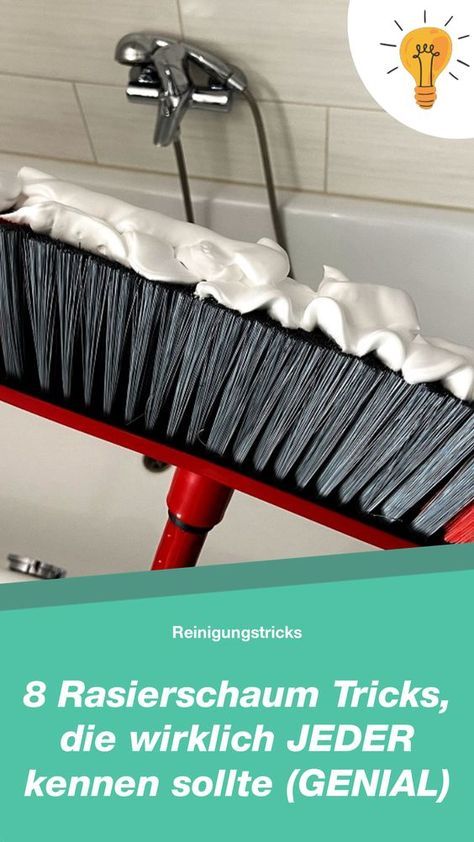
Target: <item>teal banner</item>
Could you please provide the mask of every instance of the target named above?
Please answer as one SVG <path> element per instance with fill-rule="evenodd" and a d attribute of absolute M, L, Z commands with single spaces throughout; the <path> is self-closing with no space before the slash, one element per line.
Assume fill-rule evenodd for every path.
<path fill-rule="evenodd" d="M 281 840 L 305 838 L 373 840 L 468 839 L 472 825 L 472 756 L 474 554 L 472 546 L 259 563 L 164 573 L 136 574 L 3 586 L 0 590 L 0 628 L 3 647 L 1 692 L 0 839 L 5 842 L 114 839 L 118 842 L 171 836 L 177 840 Z"/>

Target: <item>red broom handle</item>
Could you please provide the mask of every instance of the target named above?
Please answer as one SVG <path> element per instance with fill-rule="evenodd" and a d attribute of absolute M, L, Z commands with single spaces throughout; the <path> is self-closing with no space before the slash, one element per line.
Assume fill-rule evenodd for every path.
<path fill-rule="evenodd" d="M 221 521 L 231 498 L 233 490 L 213 480 L 182 468 L 176 468 L 167 498 L 169 516 L 152 565 L 152 570 L 157 570 L 192 567 L 196 565 L 201 550 L 209 531 Z"/>

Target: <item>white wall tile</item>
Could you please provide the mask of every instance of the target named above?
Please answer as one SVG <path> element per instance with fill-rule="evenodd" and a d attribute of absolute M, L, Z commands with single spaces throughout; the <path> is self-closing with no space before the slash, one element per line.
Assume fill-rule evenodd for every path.
<path fill-rule="evenodd" d="M 59 0 L 0 0 L 0 72 L 16 72 L 22 74 L 50 78 L 107 83 L 117 83 L 126 78 L 126 71 L 114 62 L 114 49 L 119 38 L 128 32 L 146 29 L 177 35 L 180 31 L 176 0 Z"/>
<path fill-rule="evenodd" d="M 128 104 L 123 89 L 90 85 L 78 85 L 78 91 L 98 161 L 105 164 L 169 172 L 175 172 L 173 149 L 154 148 L 152 140 L 156 111 L 152 106 Z M 190 174 L 198 177 L 257 183 L 262 183 L 262 170 L 255 132 L 248 107 L 244 102 L 238 101 L 232 113 L 219 115 L 207 113 L 189 112 L 183 121 L 183 141 Z M 264 103 L 262 108 L 270 142 L 277 184 L 301 189 L 320 190 L 324 189 L 326 122 L 326 109 L 310 106 Z"/>
<path fill-rule="evenodd" d="M 437 139 L 417 133 L 403 126 L 384 113 L 333 109 L 330 113 L 328 184 L 329 192 L 350 195 L 408 201 L 420 203 L 474 208 L 474 142 Z"/>
<path fill-rule="evenodd" d="M 366 92 L 353 66 L 346 34 L 347 0 L 240 0 L 238 7 L 232 0 L 179 0 L 186 39 L 197 41 L 243 67 L 264 106 L 278 186 L 370 197 L 474 208 L 474 148 L 473 143 L 436 140 L 405 129 L 382 112 Z M 152 147 L 155 109 L 129 105 L 124 95 L 128 71 L 113 60 L 115 41 L 126 32 L 150 27 L 175 36 L 181 34 L 178 0 L 140 0 L 128 5 L 116 0 L 21 0 L 0 0 L 0 63 L 0 150 L 62 159 L 93 160 L 93 153 L 71 79 L 76 85 L 99 162 L 112 166 L 175 173 L 174 152 Z M 183 133 L 189 170 L 194 176 L 262 184 L 261 166 L 250 116 L 245 105 L 239 102 L 231 116 L 192 113 L 186 116 Z M 328 162 L 326 158 L 327 105 L 331 116 Z"/>
<path fill-rule="evenodd" d="M 0 75 L 0 99 L 2 116 L 0 123 L 0 150 L 51 157 L 92 161 L 93 155 L 73 85 L 69 83 L 46 80 Z"/>
<path fill-rule="evenodd" d="M 350 53 L 347 35 L 347 16 L 348 0 L 241 0 L 236 4 L 235 0 L 180 0 L 185 38 L 190 41 L 195 40 L 241 66 L 247 72 L 252 87 L 260 97 L 295 102 L 376 107 L 375 103 L 367 93 L 355 70 Z"/>
<path fill-rule="evenodd" d="M 77 90 L 98 162 L 103 164 L 154 170 L 167 173 L 175 171 L 174 157 L 172 149 L 157 149 L 153 146 L 152 139 L 157 110 L 155 106 L 131 104 L 127 101 L 124 88 L 82 84 L 77 84 Z"/>

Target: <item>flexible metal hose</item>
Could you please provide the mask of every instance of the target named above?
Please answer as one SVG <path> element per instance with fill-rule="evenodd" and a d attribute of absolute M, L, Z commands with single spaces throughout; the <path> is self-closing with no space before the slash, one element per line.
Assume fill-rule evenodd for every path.
<path fill-rule="evenodd" d="M 181 141 L 179 137 L 173 142 L 178 171 L 179 178 L 182 192 L 185 211 L 187 221 L 193 223 L 195 221 L 193 208 L 186 165 L 185 160 L 184 153 Z"/>
<path fill-rule="evenodd" d="M 247 89 L 242 92 L 251 110 L 255 125 L 260 150 L 269 206 L 276 240 L 280 246 L 288 252 L 288 248 L 286 236 L 276 195 L 270 152 L 265 128 L 260 109 L 257 102 L 250 91 Z M 191 223 L 195 221 L 187 171 L 181 139 L 174 140 L 174 147 L 179 177 L 187 221 Z"/>
<path fill-rule="evenodd" d="M 257 102 L 249 90 L 245 89 L 242 93 L 246 99 L 250 108 L 255 124 L 260 149 L 269 205 L 276 239 L 280 246 L 288 252 L 287 242 L 282 220 L 276 196 L 270 153 L 266 132 L 260 109 Z"/>

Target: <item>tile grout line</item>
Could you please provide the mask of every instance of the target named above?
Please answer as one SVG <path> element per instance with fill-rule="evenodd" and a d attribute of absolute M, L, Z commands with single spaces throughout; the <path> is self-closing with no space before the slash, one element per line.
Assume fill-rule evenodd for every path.
<path fill-rule="evenodd" d="M 268 97 L 264 95 L 261 96 L 257 95 L 258 102 L 265 102 L 283 105 L 287 105 L 305 108 L 328 108 L 358 112 L 385 113 L 384 110 L 377 106 L 363 105 L 354 106 L 354 105 L 323 102 L 313 102 L 300 100 L 282 99 Z M 123 85 L 116 82 L 93 82 L 89 80 L 85 80 L 60 77 L 51 77 L 32 75 L 34 74 L 0 72 L 0 77 L 24 79 L 33 79 L 40 82 L 80 85 L 85 85 L 96 88 L 111 88 L 122 89 Z"/>
<path fill-rule="evenodd" d="M 311 190 L 285 185 L 276 185 L 277 189 L 286 191 L 295 195 L 322 196 L 386 204 L 419 208 L 425 208 L 474 214 L 474 206 L 464 205 L 456 205 L 418 202 L 405 198 L 382 197 L 378 196 L 353 193 L 346 193 L 335 190 L 329 193 L 325 193 L 320 190 Z M 19 158 L 22 154 L 26 157 L 68 165 L 93 166 L 105 171 L 112 170 L 131 174 L 136 173 L 143 175 L 173 177 L 173 173 L 167 171 L 153 170 L 136 167 L 128 167 L 105 163 L 88 161 L 81 159 L 55 157 L 30 153 L 22 153 L 12 150 L 0 148 L 0 156 L 4 155 Z M 256 187 L 264 190 L 264 184 L 255 182 L 235 181 L 209 177 L 202 177 L 191 175 L 191 180 L 209 182 L 231 186 Z"/>
<path fill-rule="evenodd" d="M 80 96 L 75 82 L 73 82 L 72 85 L 75 97 L 81 117 L 88 140 L 93 158 L 93 162 L 97 164 L 99 163 L 97 155 L 95 149 L 92 137 Z"/>

